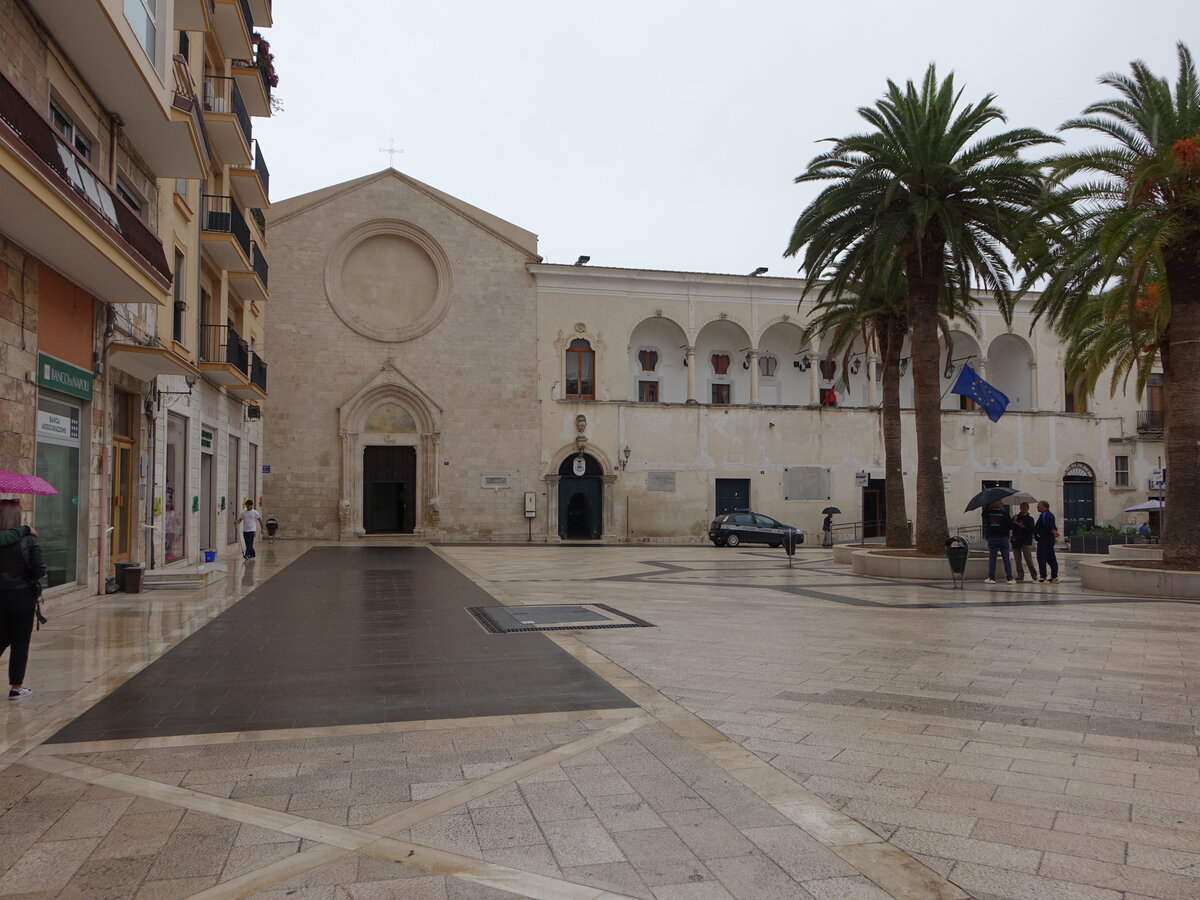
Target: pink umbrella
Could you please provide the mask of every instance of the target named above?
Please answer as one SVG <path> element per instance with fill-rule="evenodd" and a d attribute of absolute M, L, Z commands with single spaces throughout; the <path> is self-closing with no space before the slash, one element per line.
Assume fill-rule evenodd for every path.
<path fill-rule="evenodd" d="M 27 475 L 6 470 L 0 470 L 0 493 L 21 494 L 50 495 L 58 494 L 58 491 L 42 478 L 32 475 Z"/>

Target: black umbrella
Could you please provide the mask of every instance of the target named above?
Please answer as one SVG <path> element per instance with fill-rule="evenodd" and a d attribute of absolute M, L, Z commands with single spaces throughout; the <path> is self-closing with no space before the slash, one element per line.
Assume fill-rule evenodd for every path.
<path fill-rule="evenodd" d="M 841 514 L 841 510 L 834 506 L 829 506 L 822 510 L 822 514 L 828 515 L 831 514 Z"/>
<path fill-rule="evenodd" d="M 967 505 L 965 511 L 968 512 L 1006 498 L 1017 493 L 1017 489 L 1006 487 L 992 487 L 984 490 L 973 497 Z"/>

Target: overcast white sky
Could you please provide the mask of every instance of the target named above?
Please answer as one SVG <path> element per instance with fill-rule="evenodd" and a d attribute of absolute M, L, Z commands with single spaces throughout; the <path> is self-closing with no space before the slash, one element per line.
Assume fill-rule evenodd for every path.
<path fill-rule="evenodd" d="M 254 124 L 271 172 L 271 195 L 277 200 L 384 169 L 389 157 L 378 149 L 395 140 L 395 168 L 538 234 L 546 261 L 569 263 L 587 253 L 595 265 L 744 273 L 764 264 L 773 275 L 796 275 L 797 264 L 782 257 L 792 225 L 816 189 L 792 183 L 826 138 L 861 130 L 856 110 L 881 96 L 887 79 L 919 78 L 930 61 L 955 72 L 968 100 L 993 92 L 1012 125 L 1053 130 L 1089 103 L 1110 95 L 1095 79 L 1141 57 L 1159 74 L 1175 77 L 1175 42 L 1183 39 L 1200 56 L 1200 11 L 1195 0 L 1051 0 L 984 3 L 967 0 L 866 0 L 841 5 L 804 0 L 592 0 L 274 0 L 275 26 L 265 33 L 275 54 L 285 112 Z"/>

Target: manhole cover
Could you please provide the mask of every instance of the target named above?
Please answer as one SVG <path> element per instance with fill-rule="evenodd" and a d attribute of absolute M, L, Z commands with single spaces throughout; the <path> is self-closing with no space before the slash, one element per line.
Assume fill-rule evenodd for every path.
<path fill-rule="evenodd" d="M 497 633 L 607 628 L 652 627 L 651 623 L 603 604 L 579 604 L 574 605 L 517 606 L 513 607 L 468 607 L 468 610 L 487 631 Z"/>

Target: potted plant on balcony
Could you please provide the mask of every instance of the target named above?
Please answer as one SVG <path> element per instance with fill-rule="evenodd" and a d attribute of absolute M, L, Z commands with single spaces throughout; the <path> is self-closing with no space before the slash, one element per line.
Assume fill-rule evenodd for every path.
<path fill-rule="evenodd" d="M 273 88 L 278 86 L 279 80 L 275 70 L 274 61 L 274 56 L 270 51 L 270 44 L 259 32 L 253 32 L 252 41 L 256 46 L 255 63 L 257 67 L 263 70 L 269 84 Z"/>

